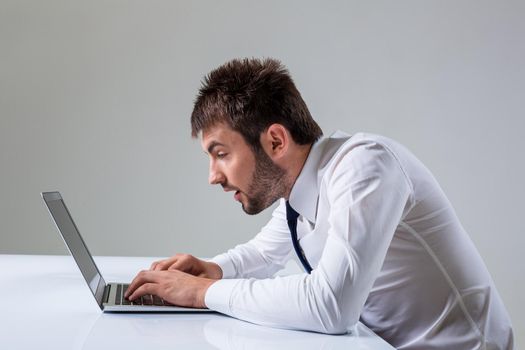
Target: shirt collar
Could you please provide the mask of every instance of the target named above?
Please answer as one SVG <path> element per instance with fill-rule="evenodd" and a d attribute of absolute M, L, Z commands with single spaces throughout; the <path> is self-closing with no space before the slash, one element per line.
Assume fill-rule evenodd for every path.
<path fill-rule="evenodd" d="M 350 135 L 338 131 L 326 138 L 322 138 L 313 144 L 308 156 L 303 167 L 292 188 L 289 199 L 289 202 L 293 209 L 311 222 L 312 224 L 316 222 L 317 207 L 319 195 L 319 189 L 321 180 L 327 165 L 340 146 L 350 138 Z"/>

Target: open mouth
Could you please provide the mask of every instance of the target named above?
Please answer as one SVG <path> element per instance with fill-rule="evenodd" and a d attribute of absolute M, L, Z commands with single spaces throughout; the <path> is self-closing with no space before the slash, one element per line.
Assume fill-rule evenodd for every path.
<path fill-rule="evenodd" d="M 241 192 L 240 191 L 236 191 L 234 195 L 234 199 L 238 201 L 240 201 L 240 196 Z"/>

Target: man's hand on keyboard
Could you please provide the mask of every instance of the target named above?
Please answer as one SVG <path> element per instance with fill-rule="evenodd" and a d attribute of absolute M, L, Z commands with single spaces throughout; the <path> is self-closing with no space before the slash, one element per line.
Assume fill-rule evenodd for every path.
<path fill-rule="evenodd" d="M 210 285 L 214 283 L 217 279 L 212 279 L 199 277 L 177 270 L 160 270 L 158 271 L 146 270 L 140 272 L 132 281 L 126 292 L 125 297 L 132 301 L 144 295 L 150 294 L 159 296 L 166 301 L 174 305 L 197 308 L 206 308 L 204 301 L 205 294 Z"/>

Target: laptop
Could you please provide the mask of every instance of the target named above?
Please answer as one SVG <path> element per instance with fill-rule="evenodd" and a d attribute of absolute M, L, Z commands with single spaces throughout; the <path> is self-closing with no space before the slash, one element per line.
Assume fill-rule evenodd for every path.
<path fill-rule="evenodd" d="M 181 307 L 173 305 L 154 295 L 147 295 L 135 300 L 132 303 L 124 298 L 124 294 L 129 284 L 115 283 L 106 283 L 94 261 L 71 216 L 60 193 L 56 192 L 45 192 L 41 193 L 43 199 L 65 243 L 78 266 L 88 286 L 101 310 L 105 312 L 191 312 L 213 312 L 212 310 Z"/>

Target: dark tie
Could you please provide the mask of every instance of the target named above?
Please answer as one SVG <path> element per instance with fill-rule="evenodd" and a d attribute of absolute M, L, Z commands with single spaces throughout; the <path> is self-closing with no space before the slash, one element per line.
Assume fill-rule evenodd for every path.
<path fill-rule="evenodd" d="M 307 273 L 311 273 L 312 269 L 306 258 L 305 254 L 299 244 L 297 237 L 297 220 L 300 214 L 294 210 L 290 205 L 288 201 L 286 201 L 286 210 L 287 220 L 288 226 L 290 230 L 292 241 L 293 246 L 295 251 L 299 258 Z"/>

